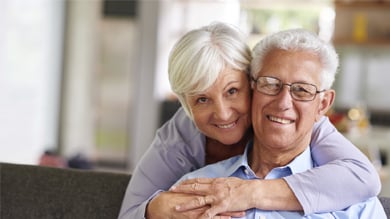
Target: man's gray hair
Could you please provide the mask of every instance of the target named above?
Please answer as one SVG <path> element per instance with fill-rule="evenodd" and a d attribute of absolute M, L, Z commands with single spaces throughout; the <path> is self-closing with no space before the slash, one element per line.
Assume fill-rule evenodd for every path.
<path fill-rule="evenodd" d="M 330 89 L 334 81 L 337 71 L 339 63 L 338 56 L 334 48 L 331 44 L 321 40 L 318 36 L 311 32 L 303 29 L 291 29 L 278 32 L 267 36 L 256 45 L 253 50 L 253 58 L 251 64 L 251 76 L 256 79 L 262 68 L 264 59 L 267 54 L 273 50 L 278 49 L 292 51 L 306 51 L 315 53 L 319 58 L 323 69 L 321 73 L 321 89 Z"/>

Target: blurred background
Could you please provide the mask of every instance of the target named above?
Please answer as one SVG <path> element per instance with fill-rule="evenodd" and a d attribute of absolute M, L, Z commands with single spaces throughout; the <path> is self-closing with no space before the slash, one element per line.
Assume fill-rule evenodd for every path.
<path fill-rule="evenodd" d="M 337 92 L 336 102 L 329 116 L 338 129 L 367 155 L 378 169 L 383 180 L 382 193 L 390 195 L 390 184 L 388 179 L 387 158 L 390 153 L 390 99 L 387 95 L 390 78 L 390 0 L 367 0 L 363 1 L 341 0 L 167 0 L 0 0 L 0 162 L 83 168 L 94 168 L 130 172 L 150 144 L 158 127 L 166 121 L 179 106 L 171 92 L 167 74 L 167 64 L 169 51 L 178 38 L 188 31 L 218 20 L 238 25 L 248 36 L 248 43 L 251 47 L 265 35 L 282 29 L 303 27 L 316 32 L 325 40 L 331 41 L 339 52 L 341 64 L 334 88 Z"/>

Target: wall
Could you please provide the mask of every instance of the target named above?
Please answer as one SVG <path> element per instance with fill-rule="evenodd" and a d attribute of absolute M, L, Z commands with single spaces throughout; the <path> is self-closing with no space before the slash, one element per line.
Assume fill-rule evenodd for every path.
<path fill-rule="evenodd" d="M 16 0 L 1 0 L 0 5 L 0 96 L 0 162 L 6 162 L 36 164 L 41 154 L 47 149 L 55 149 L 57 145 L 59 100 L 60 92 L 60 84 L 62 63 L 64 8 L 64 1 L 36 0 L 32 1 Z"/>

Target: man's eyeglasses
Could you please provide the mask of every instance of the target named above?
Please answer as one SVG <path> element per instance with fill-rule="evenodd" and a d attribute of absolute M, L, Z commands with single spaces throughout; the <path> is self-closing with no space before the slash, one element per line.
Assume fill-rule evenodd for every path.
<path fill-rule="evenodd" d="M 281 92 L 284 86 L 289 86 L 289 90 L 290 94 L 294 100 L 301 101 L 312 101 L 318 93 L 324 92 L 325 90 L 318 91 L 317 87 L 315 85 L 301 82 L 297 82 L 289 84 L 283 83 L 280 79 L 266 76 L 267 77 L 259 77 L 256 79 L 252 78 L 256 85 L 256 90 L 261 93 L 272 96 L 276 96 Z"/>

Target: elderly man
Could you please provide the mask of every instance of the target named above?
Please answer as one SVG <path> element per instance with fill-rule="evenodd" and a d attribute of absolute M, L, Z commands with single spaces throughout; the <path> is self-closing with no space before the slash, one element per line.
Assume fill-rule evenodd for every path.
<path fill-rule="evenodd" d="M 301 29 L 295 29 L 276 33 L 265 38 L 255 46 L 251 68 L 251 77 L 253 93 L 252 100 L 252 120 L 255 138 L 247 146 L 244 154 L 210 165 L 186 175 L 179 182 L 186 179 L 201 177 L 238 177 L 244 179 L 274 179 L 284 177 L 316 167 L 311 157 L 309 144 L 314 123 L 320 119 L 332 105 L 335 97 L 335 91 L 331 89 L 338 66 L 338 57 L 333 47 L 319 39 L 316 35 Z M 267 211 L 254 208 L 246 211 L 246 218 L 368 218 L 386 218 L 383 208 L 377 198 L 373 197 L 363 202 L 355 204 L 341 211 L 327 212 L 318 214 L 306 215 L 297 211 Z M 211 204 L 212 198 L 206 197 L 203 202 Z M 206 212 L 205 219 L 209 216 L 210 212 Z"/>

